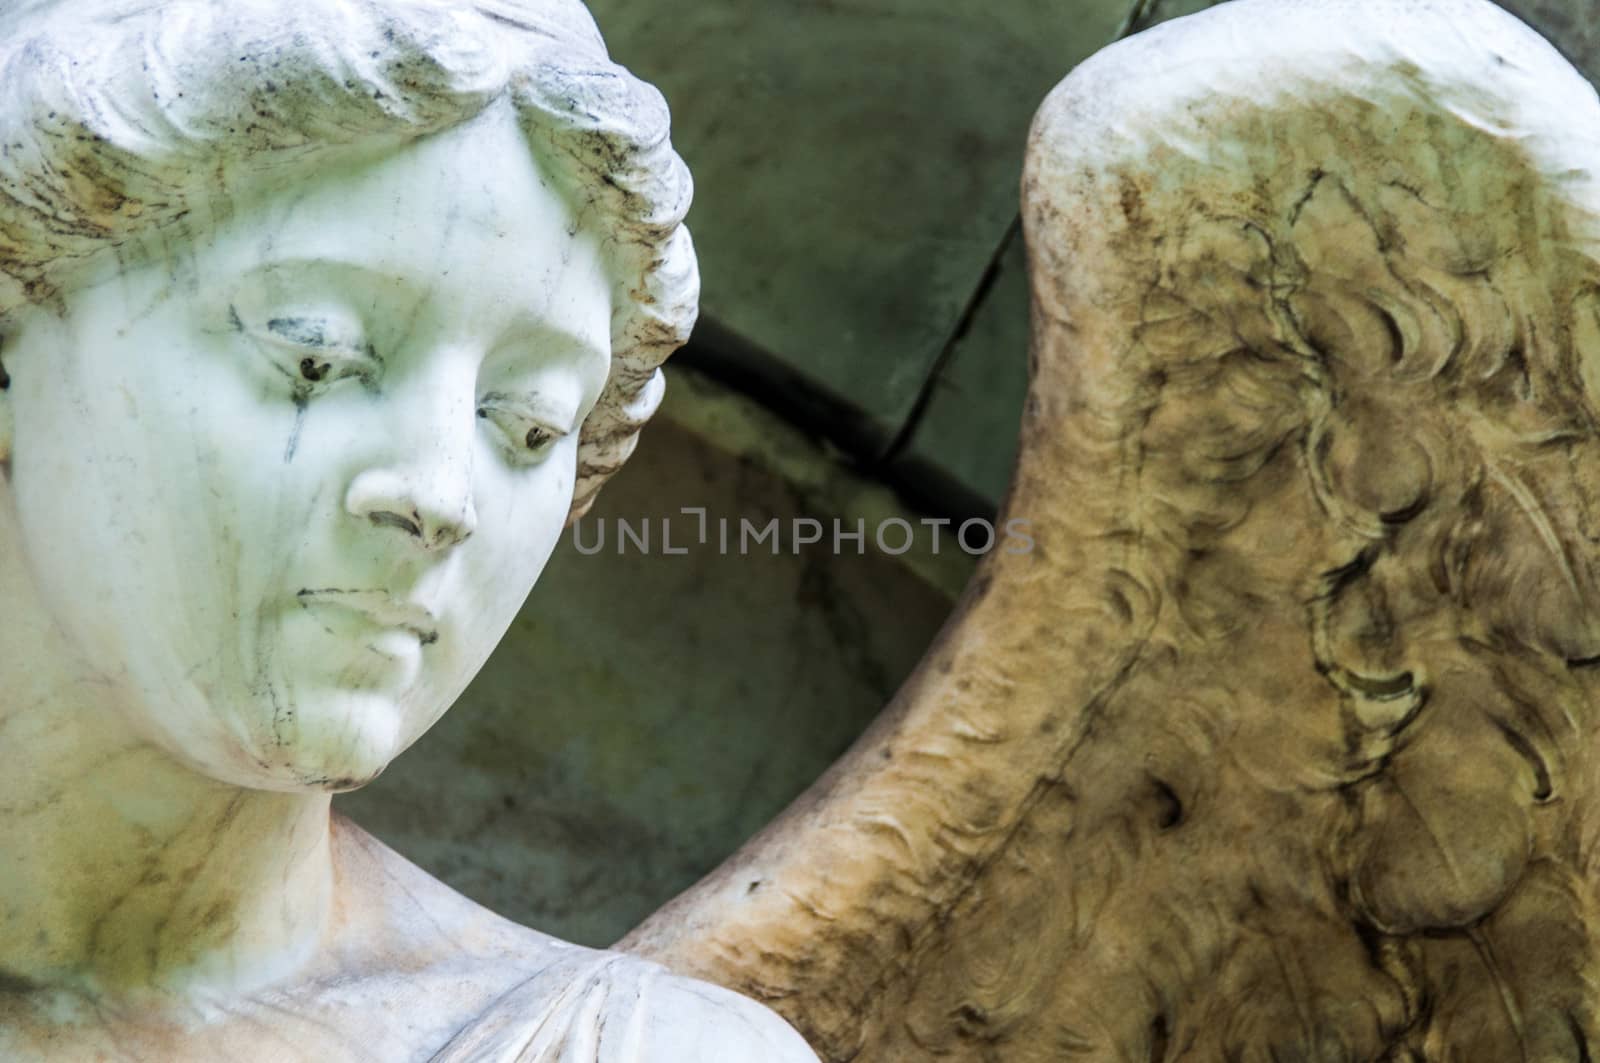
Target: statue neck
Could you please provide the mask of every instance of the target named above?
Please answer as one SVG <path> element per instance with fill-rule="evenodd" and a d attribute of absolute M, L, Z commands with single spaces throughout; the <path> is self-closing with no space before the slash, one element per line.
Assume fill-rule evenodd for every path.
<path fill-rule="evenodd" d="M 232 994 L 283 979 L 301 968 L 324 940 L 331 920 L 333 880 L 329 796 L 241 789 L 203 777 L 132 733 L 117 692 L 94 680 L 47 616 L 22 559 L 0 548 L 0 600 L 8 603 L 0 635 L 0 738 L 7 753 L 0 771 L 0 851 L 7 855 L 0 877 L 0 982 L 22 987 L 65 988 L 106 996 Z"/>

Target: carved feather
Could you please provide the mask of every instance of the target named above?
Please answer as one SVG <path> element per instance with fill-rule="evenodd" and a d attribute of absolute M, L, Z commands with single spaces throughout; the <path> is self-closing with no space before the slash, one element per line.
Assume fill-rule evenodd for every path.
<path fill-rule="evenodd" d="M 806 796 L 720 869 L 629 936 L 626 947 L 767 1001 L 797 1025 L 828 1060 L 1589 1060 L 1597 1034 L 1595 839 L 1600 503 L 1600 261 L 1600 100 L 1556 52 L 1511 16 L 1481 0 L 1241 0 L 1118 43 L 1081 66 L 1047 100 L 1034 123 L 1023 190 L 1033 287 L 1032 382 L 1007 516 L 1030 520 L 1038 547 L 1028 555 L 992 554 L 926 659 L 870 731 Z"/>

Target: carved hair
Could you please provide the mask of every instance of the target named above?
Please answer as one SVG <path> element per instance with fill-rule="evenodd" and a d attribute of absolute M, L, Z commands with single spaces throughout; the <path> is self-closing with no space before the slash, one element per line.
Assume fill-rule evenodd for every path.
<path fill-rule="evenodd" d="M 91 255 L 226 209 L 238 183 L 313 165 L 325 154 L 387 139 L 396 145 L 465 122 L 502 96 L 512 99 L 530 145 L 573 193 L 581 220 L 598 227 L 616 279 L 611 376 L 596 408 L 582 428 L 572 516 L 580 515 L 632 450 L 639 429 L 661 401 L 661 362 L 686 340 L 696 315 L 699 273 L 684 219 L 693 189 L 688 172 L 670 145 L 668 111 L 659 93 L 610 61 L 591 17 L 577 0 L 469 0 L 448 4 L 403 0 L 353 0 L 280 6 L 268 0 L 23 0 L 0 19 L 0 318 L 23 303 L 49 301 Z"/>

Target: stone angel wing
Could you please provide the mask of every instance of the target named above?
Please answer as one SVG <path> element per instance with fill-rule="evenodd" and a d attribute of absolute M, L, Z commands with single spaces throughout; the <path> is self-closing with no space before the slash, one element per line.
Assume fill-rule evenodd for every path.
<path fill-rule="evenodd" d="M 1594 90 L 1533 31 L 1483 0 L 1240 0 L 1121 42 L 1081 66 L 1047 100 L 1034 123 L 1022 192 L 1033 285 L 1032 383 L 1006 516 L 1032 522 L 1034 551 L 991 554 L 934 647 L 876 724 L 810 792 L 715 873 L 646 922 L 623 946 L 766 1001 L 799 1026 L 826 1060 L 1589 1060 L 1600 1042 L 1596 871 L 1600 633 L 1600 109 Z"/>

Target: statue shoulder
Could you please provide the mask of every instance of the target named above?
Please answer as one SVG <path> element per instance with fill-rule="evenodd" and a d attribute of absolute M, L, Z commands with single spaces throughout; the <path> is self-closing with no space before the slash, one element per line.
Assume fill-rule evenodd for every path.
<path fill-rule="evenodd" d="M 817 1056 L 782 1018 L 755 1001 L 712 984 L 676 975 L 657 964 L 626 954 L 554 943 L 538 969 L 502 994 L 433 1056 L 435 1063 L 723 1063 L 817 1063 Z"/>
<path fill-rule="evenodd" d="M 653 964 L 636 961 L 656 972 L 643 1015 L 640 1042 L 644 1049 L 637 1063 L 748 1063 L 754 1059 L 769 1063 L 817 1063 L 818 1058 L 799 1034 L 780 1015 L 756 1001 L 716 985 L 672 974 Z"/>

